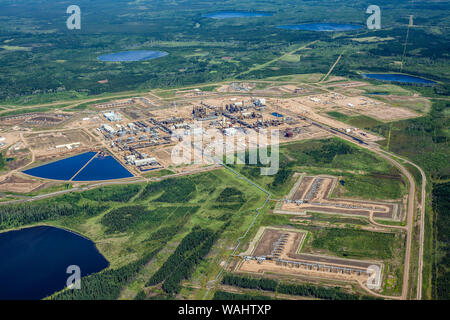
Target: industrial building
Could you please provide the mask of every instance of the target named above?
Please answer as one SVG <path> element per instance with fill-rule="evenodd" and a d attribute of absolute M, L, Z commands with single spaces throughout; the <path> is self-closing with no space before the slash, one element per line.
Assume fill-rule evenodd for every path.
<path fill-rule="evenodd" d="M 145 158 L 147 159 L 142 159 L 136 160 L 134 161 L 134 165 L 138 167 L 146 166 L 150 166 L 157 165 L 159 164 L 156 158 Z"/>
<path fill-rule="evenodd" d="M 102 125 L 102 129 L 108 133 L 111 134 L 113 134 L 117 131 L 114 128 L 107 124 L 103 124 L 105 125 Z"/>
<path fill-rule="evenodd" d="M 121 121 L 123 119 L 121 115 L 113 111 L 111 112 L 104 113 L 104 117 L 108 120 L 112 122 Z"/>

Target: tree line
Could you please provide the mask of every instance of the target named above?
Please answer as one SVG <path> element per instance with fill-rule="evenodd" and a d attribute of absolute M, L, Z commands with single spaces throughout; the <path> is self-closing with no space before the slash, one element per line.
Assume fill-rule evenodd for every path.
<path fill-rule="evenodd" d="M 117 269 L 108 269 L 98 273 L 87 276 L 82 278 L 80 290 L 69 290 L 67 289 L 51 296 L 50 299 L 55 300 L 114 300 L 119 298 L 121 291 L 125 285 L 131 281 L 143 266 L 159 252 L 163 248 L 161 247 L 151 252 L 142 258 Z"/>
<path fill-rule="evenodd" d="M 161 180 L 163 181 L 148 184 L 145 188 L 141 194 L 139 198 L 142 200 L 150 198 L 151 196 L 155 196 L 159 193 L 163 193 L 154 201 L 161 202 L 170 203 L 174 203 L 187 202 L 193 198 L 196 188 L 195 183 L 188 178 L 170 178 L 172 179 Z"/>
<path fill-rule="evenodd" d="M 90 200 L 102 202 L 104 201 L 123 202 L 127 202 L 131 200 L 141 189 L 141 185 L 131 184 L 130 185 L 118 186 L 110 186 L 102 187 L 92 190 L 83 193 L 83 197 Z"/>
<path fill-rule="evenodd" d="M 434 240 L 435 255 L 436 258 L 433 264 L 432 276 L 433 280 L 433 297 L 437 299 L 447 300 L 450 299 L 450 273 L 449 269 L 450 263 L 450 202 L 449 198 L 450 188 L 450 182 L 440 184 L 435 184 L 433 187 L 433 206 L 436 216 L 433 224 L 436 231 L 436 237 Z"/>
<path fill-rule="evenodd" d="M 177 294 L 181 289 L 181 281 L 189 278 L 194 271 L 196 266 L 201 260 L 201 259 L 208 254 L 211 248 L 223 230 L 223 228 L 219 231 L 215 232 L 209 229 L 203 229 L 196 226 L 181 242 L 177 248 L 163 265 L 150 279 L 147 284 L 147 286 L 152 286 L 163 282 L 162 288 L 166 293 L 173 294 Z"/>
<path fill-rule="evenodd" d="M 222 284 L 232 286 L 249 289 L 261 290 L 275 292 L 292 295 L 316 298 L 320 299 L 331 300 L 370 300 L 375 298 L 368 296 L 361 296 L 344 292 L 343 293 L 339 287 L 330 288 L 304 284 L 294 284 L 286 283 L 271 279 L 261 278 L 256 278 L 230 274 L 226 274 L 222 280 Z"/>
<path fill-rule="evenodd" d="M 25 225 L 48 220 L 54 220 L 62 217 L 80 215 L 93 216 L 107 209 L 106 205 L 94 203 L 79 203 L 79 195 L 66 195 L 52 200 L 45 200 L 33 202 L 0 206 L 0 230 L 5 229 L 14 228 Z"/>

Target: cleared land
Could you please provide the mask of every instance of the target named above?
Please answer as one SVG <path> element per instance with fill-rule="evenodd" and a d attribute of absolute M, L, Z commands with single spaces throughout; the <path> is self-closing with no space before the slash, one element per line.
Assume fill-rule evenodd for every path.
<path fill-rule="evenodd" d="M 402 202 L 390 203 L 362 201 L 347 199 L 334 199 L 330 197 L 338 183 L 337 178 L 329 176 L 318 176 L 314 177 L 302 177 L 300 185 L 296 188 L 293 198 L 285 200 L 279 211 L 283 213 L 294 212 L 292 213 L 306 214 L 307 211 L 314 212 L 368 217 L 372 216 L 376 218 L 399 221 L 402 221 Z"/>
<path fill-rule="evenodd" d="M 379 262 L 369 261 L 360 261 L 300 253 L 305 238 L 307 233 L 301 231 L 285 229 L 266 228 L 261 237 L 257 242 L 255 247 L 249 255 L 244 254 L 244 261 L 235 269 L 238 271 L 260 273 L 271 272 L 296 275 L 297 274 L 308 275 L 312 277 L 321 277 L 339 280 L 363 282 L 368 280 L 374 271 L 373 266 L 376 265 L 381 271 L 383 266 Z M 381 283 L 382 274 L 377 275 L 377 282 Z"/>

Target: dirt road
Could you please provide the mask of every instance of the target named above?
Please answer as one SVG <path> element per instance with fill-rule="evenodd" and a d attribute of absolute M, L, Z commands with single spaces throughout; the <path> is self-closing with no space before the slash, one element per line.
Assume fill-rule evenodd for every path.
<path fill-rule="evenodd" d="M 419 274 L 418 291 L 421 291 L 422 285 L 423 255 L 424 227 L 425 222 L 424 218 L 425 210 L 426 182 L 426 177 L 423 171 L 416 165 L 405 159 L 399 157 L 383 150 L 378 145 L 374 143 L 363 145 L 344 135 L 330 130 L 332 134 L 377 154 L 378 155 L 391 163 L 400 170 L 403 175 L 408 179 L 409 185 L 408 205 L 407 210 L 406 222 L 407 241 L 405 254 L 404 271 L 402 292 L 401 299 L 406 301 L 408 294 L 411 258 L 412 238 L 414 225 L 415 203 L 416 184 L 414 179 L 411 174 L 401 163 L 394 159 L 395 157 L 416 167 L 422 173 L 422 197 L 420 206 L 422 211 L 421 218 L 421 233 L 419 265 Z M 392 226 L 384 225 L 388 228 L 398 228 L 398 226 Z M 421 298 L 421 292 L 416 295 Z M 400 297 L 390 297 L 396 299 Z"/>
<path fill-rule="evenodd" d="M 419 252 L 418 273 L 417 292 L 416 299 L 421 301 L 422 297 L 422 285 L 423 281 L 422 277 L 423 273 L 423 265 L 424 243 L 425 222 L 426 206 L 426 192 L 427 178 L 425 172 L 418 166 L 412 162 L 406 159 L 396 156 L 396 157 L 401 160 L 411 165 L 417 169 L 420 173 L 422 178 L 421 189 L 421 204 L 419 205 L 420 211 L 420 229 Z M 395 156 L 395 155 L 388 153 L 392 156 Z"/>

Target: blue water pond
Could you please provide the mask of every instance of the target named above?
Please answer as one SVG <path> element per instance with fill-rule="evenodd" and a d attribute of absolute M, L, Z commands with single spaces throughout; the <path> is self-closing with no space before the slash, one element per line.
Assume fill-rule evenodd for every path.
<path fill-rule="evenodd" d="M 128 178 L 134 177 L 131 173 L 112 157 L 110 155 L 105 157 L 97 157 L 92 160 L 78 175 L 74 177 L 73 181 L 93 181 L 110 180 Z"/>
<path fill-rule="evenodd" d="M 243 18 L 262 17 L 269 17 L 274 15 L 272 13 L 258 12 L 249 12 L 229 11 L 225 11 L 223 12 L 215 12 L 203 15 L 202 17 L 217 19 Z"/>
<path fill-rule="evenodd" d="M 15 231 L 0 233 L 0 300 L 32 300 L 41 299 L 63 289 L 66 285 L 67 278 L 71 275 L 66 273 L 68 267 L 72 265 L 79 266 L 83 276 L 98 272 L 108 267 L 109 263 L 99 252 L 92 241 L 69 231 L 57 228 L 45 226 L 41 226 Z"/>
<path fill-rule="evenodd" d="M 168 52 L 158 51 L 152 51 L 140 50 L 138 51 L 129 51 L 106 54 L 100 56 L 97 58 L 101 61 L 110 62 L 129 62 L 140 61 L 151 60 L 163 57 L 168 55 Z"/>
<path fill-rule="evenodd" d="M 94 152 L 89 152 L 51 163 L 25 171 L 23 172 L 34 177 L 55 180 L 68 181 L 73 178 L 73 181 L 99 181 L 120 179 L 134 177 L 131 173 L 111 156 L 101 156 L 93 157 L 98 153 Z"/>
<path fill-rule="evenodd" d="M 370 79 L 374 79 L 382 81 L 398 82 L 402 83 L 406 83 L 427 84 L 436 84 L 436 82 L 418 77 L 401 74 L 364 74 L 365 77 Z"/>
<path fill-rule="evenodd" d="M 349 24 L 326 23 L 307 23 L 309 24 L 289 25 L 285 25 L 279 26 L 276 28 L 283 29 L 293 30 L 312 31 L 330 32 L 343 31 L 350 31 L 357 30 L 362 28 L 362 26 Z"/>
<path fill-rule="evenodd" d="M 92 157 L 96 155 L 96 152 L 89 152 L 72 157 L 61 160 L 41 166 L 31 169 L 23 171 L 24 173 L 32 176 L 54 180 L 58 180 L 67 181 L 71 179 Z"/>

